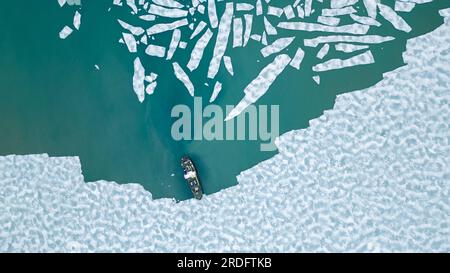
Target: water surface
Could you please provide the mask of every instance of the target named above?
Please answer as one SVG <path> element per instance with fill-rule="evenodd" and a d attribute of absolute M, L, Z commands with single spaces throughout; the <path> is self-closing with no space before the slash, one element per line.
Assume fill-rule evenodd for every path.
<path fill-rule="evenodd" d="M 181 83 L 174 78 L 170 63 L 140 56 L 145 66 L 158 73 L 158 87 L 153 96 L 147 96 L 143 104 L 139 103 L 132 89 L 133 61 L 136 56 L 129 54 L 125 47 L 117 42 L 121 34 L 121 27 L 115 22 L 118 16 L 126 16 L 123 12 L 114 10 L 108 11 L 111 1 L 87 2 L 82 8 L 82 28 L 65 40 L 59 40 L 58 33 L 62 27 L 70 22 L 75 8 L 61 9 L 55 1 L 8 1 L 2 4 L 0 17 L 0 155 L 17 154 L 47 153 L 53 156 L 80 156 L 86 181 L 109 180 L 121 183 L 140 183 L 157 198 L 174 197 L 180 201 L 192 197 L 183 180 L 179 162 L 182 155 L 189 154 L 197 164 L 205 192 L 209 194 L 236 184 L 236 174 L 272 156 L 277 152 L 260 152 L 260 141 L 174 141 L 169 133 L 174 119 L 169 116 L 173 106 L 179 104 L 193 105 L 193 101 Z M 314 58 L 319 48 L 308 48 L 301 70 L 287 69 L 257 103 L 267 105 L 280 104 L 280 133 L 307 127 L 310 120 L 320 116 L 324 110 L 332 108 L 337 94 L 368 88 L 381 80 L 383 73 L 404 65 L 402 55 L 407 39 L 429 32 L 444 23 L 437 10 L 450 6 L 449 1 L 436 1 L 432 3 L 417 6 L 412 13 L 403 16 L 414 30 L 408 34 L 397 31 L 381 17 L 382 26 L 373 33 L 397 37 L 394 41 L 371 47 L 376 63 L 372 65 L 355 67 L 321 74 L 321 84 L 317 85 L 312 79 L 311 67 L 318 61 Z M 231 51 L 236 76 L 231 78 L 223 68 L 217 77 L 223 84 L 223 89 L 216 102 L 220 106 L 235 104 L 243 97 L 242 91 L 267 63 L 259 54 L 260 45 L 251 42 L 247 48 Z M 207 103 L 214 82 L 210 81 L 210 88 L 204 85 L 207 66 L 203 65 L 192 79 L 197 86 L 196 93 Z M 295 47 L 302 46 L 302 38 L 315 37 L 320 33 L 305 33 L 297 35 Z M 186 63 L 190 55 L 177 52 L 180 63 Z M 331 57 L 344 58 L 349 56 L 330 50 Z M 100 70 L 93 69 L 95 64 L 100 66 Z"/>

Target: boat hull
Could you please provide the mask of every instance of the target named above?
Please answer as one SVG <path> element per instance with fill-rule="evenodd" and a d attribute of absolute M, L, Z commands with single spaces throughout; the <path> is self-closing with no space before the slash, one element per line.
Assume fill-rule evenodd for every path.
<path fill-rule="evenodd" d="M 199 200 L 202 198 L 203 194 L 202 188 L 199 180 L 197 171 L 193 162 L 189 157 L 186 156 L 181 159 L 181 165 L 183 169 L 184 173 L 184 177 L 194 197 Z"/>

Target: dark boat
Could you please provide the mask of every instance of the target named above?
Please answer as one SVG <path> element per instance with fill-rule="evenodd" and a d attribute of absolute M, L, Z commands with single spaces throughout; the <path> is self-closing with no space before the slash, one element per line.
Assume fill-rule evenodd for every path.
<path fill-rule="evenodd" d="M 183 169 L 184 175 L 184 177 L 187 182 L 189 187 L 195 198 L 199 200 L 201 199 L 203 194 L 197 171 L 192 161 L 188 156 L 184 156 L 181 160 L 181 165 Z"/>

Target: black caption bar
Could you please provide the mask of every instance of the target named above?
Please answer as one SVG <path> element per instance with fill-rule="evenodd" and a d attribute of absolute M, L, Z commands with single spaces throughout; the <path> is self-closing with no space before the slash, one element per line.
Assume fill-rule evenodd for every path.
<path fill-rule="evenodd" d="M 239 253 L 235 254 L 229 253 L 199 254 L 177 253 L 175 254 L 0 254 L 0 262 L 5 268 L 9 262 L 18 272 L 23 267 L 29 267 L 36 271 L 41 268 L 47 271 L 55 270 L 59 272 L 65 272 L 68 268 L 72 272 L 91 272 L 98 267 L 100 272 L 104 272 L 110 268 L 115 272 L 152 272 L 260 272 L 305 272 L 316 271 L 333 272 L 338 269 L 356 269 L 359 273 L 363 268 L 383 272 L 390 268 L 393 263 L 400 264 L 403 271 L 408 268 L 417 269 L 424 265 L 429 266 L 430 262 L 422 258 L 426 257 L 433 259 L 432 263 L 448 261 L 449 254 L 426 255 L 414 254 L 410 255 L 406 254 L 293 254 L 251 253 L 245 254 Z"/>

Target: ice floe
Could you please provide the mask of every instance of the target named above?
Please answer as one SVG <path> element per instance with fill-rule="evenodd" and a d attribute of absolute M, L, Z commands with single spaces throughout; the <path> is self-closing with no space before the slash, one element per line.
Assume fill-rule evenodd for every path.
<path fill-rule="evenodd" d="M 79 30 L 81 23 L 81 14 L 77 11 L 75 11 L 75 13 L 73 21 L 74 28 L 77 30 Z"/>
<path fill-rule="evenodd" d="M 178 63 L 174 62 L 173 65 L 174 73 L 177 79 L 179 79 L 184 85 L 192 97 L 194 96 L 194 91 L 195 89 L 189 77 L 186 73 L 181 67 Z"/>
<path fill-rule="evenodd" d="M 282 8 L 277 7 L 273 6 L 268 6 L 267 13 L 267 15 L 275 16 L 280 17 L 283 13 L 284 12 Z"/>
<path fill-rule="evenodd" d="M 339 25 L 340 21 L 340 18 L 334 17 L 323 16 L 319 16 L 317 20 L 319 23 L 331 26 L 335 26 Z"/>
<path fill-rule="evenodd" d="M 233 3 L 226 3 L 225 10 L 224 14 L 222 16 L 219 24 L 217 38 L 212 58 L 209 67 L 208 74 L 208 78 L 214 78 L 218 72 L 221 61 L 226 49 L 231 29 L 231 25 L 234 9 Z"/>
<path fill-rule="evenodd" d="M 335 49 L 342 52 L 349 53 L 366 49 L 370 48 L 369 47 L 368 45 L 360 45 L 345 43 L 338 43 L 336 44 L 335 45 Z"/>
<path fill-rule="evenodd" d="M 389 6 L 385 5 L 379 3 L 378 6 L 381 15 L 387 20 L 397 29 L 405 32 L 409 32 L 412 30 L 408 23 L 393 10 Z"/>
<path fill-rule="evenodd" d="M 133 89 L 136 94 L 138 98 L 139 102 L 143 102 L 145 98 L 145 91 L 144 82 L 145 74 L 145 70 L 139 58 L 134 59 L 134 66 L 133 85 Z"/>
<path fill-rule="evenodd" d="M 254 9 L 254 6 L 252 4 L 246 3 L 236 3 L 236 11 L 250 11 Z"/>
<path fill-rule="evenodd" d="M 62 39 L 66 39 L 73 31 L 73 29 L 68 26 L 65 26 L 59 33 L 59 37 Z"/>
<path fill-rule="evenodd" d="M 242 19 L 240 18 L 234 18 L 233 21 L 233 47 L 241 47 L 243 44 L 243 26 Z"/>
<path fill-rule="evenodd" d="M 128 33 L 123 33 L 123 40 L 125 43 L 130 53 L 133 53 L 137 52 L 137 46 L 136 41 L 133 35 Z"/>
<path fill-rule="evenodd" d="M 150 75 L 146 76 L 145 77 L 145 81 L 149 82 L 150 83 L 154 82 L 157 78 L 158 76 L 159 75 L 153 72 L 151 72 Z"/>
<path fill-rule="evenodd" d="M 289 20 L 295 17 L 295 14 L 293 9 L 292 6 L 288 5 L 283 8 L 284 15 L 287 17 L 285 18 Z"/>
<path fill-rule="evenodd" d="M 276 29 L 269 21 L 265 16 L 264 19 L 265 33 L 267 33 L 269 35 L 277 35 L 278 33 Z"/>
<path fill-rule="evenodd" d="M 361 36 L 336 35 L 332 35 L 328 36 L 319 36 L 315 38 L 309 39 L 305 39 L 304 42 L 305 46 L 311 47 L 315 47 L 320 44 L 325 43 L 348 42 L 358 43 L 371 44 L 375 44 L 382 43 L 394 40 L 394 37 L 390 36 L 369 35 Z"/>
<path fill-rule="evenodd" d="M 304 50 L 303 50 L 300 48 L 298 48 L 290 64 L 290 65 L 298 70 L 299 68 L 300 70 L 300 66 L 305 54 Z"/>
<path fill-rule="evenodd" d="M 162 6 L 170 8 L 182 8 L 185 6 L 177 1 L 173 0 L 152 0 L 154 3 L 159 5 Z"/>
<path fill-rule="evenodd" d="M 231 57 L 228 56 L 224 56 L 223 58 L 226 70 L 228 71 L 231 76 L 235 75 L 234 74 L 234 71 L 232 63 Z"/>
<path fill-rule="evenodd" d="M 156 24 L 147 29 L 147 35 L 151 36 L 152 35 L 162 33 L 168 31 L 173 30 L 182 26 L 188 25 L 188 21 L 185 17 L 184 19 L 179 20 L 169 23 L 164 23 Z"/>
<path fill-rule="evenodd" d="M 191 71 L 195 70 L 198 66 L 203 56 L 204 50 L 213 36 L 212 30 L 208 29 L 205 32 L 197 42 L 191 54 L 191 57 L 187 65 L 188 69 Z"/>
<path fill-rule="evenodd" d="M 160 6 L 152 4 L 150 4 L 150 9 L 149 7 L 148 13 L 152 14 L 156 16 L 159 16 L 171 18 L 176 18 L 185 17 L 188 15 L 188 11 L 180 9 L 174 8 L 167 8 Z"/>
<path fill-rule="evenodd" d="M 256 16 L 259 16 L 263 14 L 263 8 L 261 0 L 256 0 Z"/>
<path fill-rule="evenodd" d="M 369 31 L 369 26 L 356 23 L 351 24 L 347 25 L 337 26 L 329 26 L 315 23 L 295 22 L 280 22 L 277 27 L 284 29 L 301 31 L 316 32 L 342 33 L 353 34 L 365 34 Z"/>
<path fill-rule="evenodd" d="M 304 15 L 305 17 L 309 17 L 311 14 L 312 8 L 312 4 L 313 0 L 305 0 L 304 7 Z"/>
<path fill-rule="evenodd" d="M 208 3 L 208 14 L 211 27 L 212 28 L 217 28 L 218 24 L 218 20 L 215 0 L 209 0 Z"/>
<path fill-rule="evenodd" d="M 333 9 L 335 8 L 327 9 L 323 9 L 321 14 L 323 15 L 321 16 L 329 16 L 333 17 L 337 16 L 348 15 L 354 13 L 356 13 L 356 10 L 352 7 L 344 7 L 346 8 L 341 8 Z"/>
<path fill-rule="evenodd" d="M 294 41 L 295 37 L 287 37 L 285 38 L 280 38 L 276 40 L 271 44 L 261 49 L 261 53 L 265 58 L 273 54 L 277 53 L 281 51 L 287 47 Z"/>
<path fill-rule="evenodd" d="M 122 8 L 133 14 L 126 19 L 116 18 L 124 30 L 120 42 L 125 44 L 129 52 L 142 56 L 143 50 L 147 58 L 159 58 L 172 64 L 174 75 L 183 82 L 190 94 L 195 88 L 194 83 L 189 80 L 190 77 L 207 77 L 202 82 L 210 84 L 227 81 L 222 77 L 237 76 L 234 72 L 231 57 L 234 51 L 238 52 L 243 48 L 250 46 L 259 50 L 268 63 L 282 54 L 290 57 L 289 65 L 298 71 L 306 54 L 313 54 L 314 60 L 308 58 L 308 64 L 316 70 L 315 80 L 320 84 L 320 72 L 329 70 L 333 65 L 343 70 L 350 63 L 372 62 L 372 58 L 363 58 L 369 56 L 371 48 L 395 39 L 394 36 L 387 36 L 383 34 L 385 28 L 377 28 L 384 24 L 392 24 L 396 31 L 410 32 L 411 28 L 401 15 L 411 11 L 415 6 L 430 2 L 430 0 L 397 0 L 390 3 L 377 0 L 329 0 L 325 1 L 305 0 L 292 0 L 281 2 L 266 0 L 242 1 L 220 0 L 193 0 L 186 2 L 170 0 L 159 0 L 119 1 L 113 0 L 113 5 L 118 8 Z M 331 59 L 329 50 L 335 50 L 341 54 L 347 54 L 352 58 Z M 61 36 L 66 37 L 71 33 L 71 27 L 62 31 Z M 152 94 L 156 83 L 146 88 L 148 94 Z M 77 12 L 74 17 L 74 27 L 79 26 L 75 19 L 80 16 Z M 252 86 L 258 78 L 251 80 L 248 86 Z M 367 51 L 357 56 L 352 52 Z M 205 75 L 205 69 L 198 69 L 201 65 L 208 69 Z M 176 54 L 177 50 L 184 50 L 183 54 Z M 228 73 L 219 73 L 224 67 Z M 180 58 L 186 53 L 189 59 Z M 319 47 L 318 51 L 308 47 Z"/>
<path fill-rule="evenodd" d="M 157 82 L 152 82 L 148 84 L 145 90 L 148 95 L 152 95 L 153 94 L 155 89 L 157 86 Z"/>
<path fill-rule="evenodd" d="M 118 20 L 119 24 L 125 29 L 129 31 L 132 34 L 136 36 L 138 36 L 142 35 L 145 31 L 142 27 L 136 27 L 129 24 L 119 19 Z"/>
<path fill-rule="evenodd" d="M 210 103 L 214 102 L 222 89 L 222 84 L 220 82 L 216 82 L 214 86 L 213 92 L 209 101 Z"/>
<path fill-rule="evenodd" d="M 147 14 L 139 16 L 140 19 L 147 21 L 154 21 L 156 18 L 156 16 L 152 14 Z"/>
<path fill-rule="evenodd" d="M 58 0 L 58 2 L 61 8 L 62 7 L 65 5 L 66 1 L 67 0 Z"/>
<path fill-rule="evenodd" d="M 5 213 L 0 214 L 1 252 L 168 252 L 370 252 L 448 252 L 450 246 L 447 238 L 450 192 L 449 186 L 448 129 L 449 109 L 446 103 L 448 96 L 448 77 L 450 24 L 447 18 L 445 25 L 428 34 L 408 41 L 404 57 L 406 65 L 387 74 L 380 83 L 365 90 L 339 95 L 334 108 L 311 122 L 308 129 L 289 132 L 277 139 L 278 155 L 239 174 L 237 186 L 208 196 L 201 203 L 194 200 L 176 203 L 169 199 L 153 200 L 150 193 L 138 184 L 120 184 L 103 181 L 84 183 L 79 158 L 69 157 L 60 158 L 38 155 L 0 157 L 0 206 Z M 340 36 L 307 38 L 309 45 L 352 43 L 368 46 L 393 40 L 379 32 L 380 36 Z M 368 8 L 359 15 L 377 19 L 377 0 L 359 0 Z M 312 5 L 315 1 L 306 1 L 309 19 Z M 299 45 L 294 43 L 289 54 L 293 54 Z M 410 0 L 411 4 L 431 1 Z M 315 75 L 313 79 L 320 84 L 320 75 Z M 272 188 L 275 177 L 279 185 Z M 29 234 L 31 239 L 25 240 L 23 234 Z M 61 215 L 71 216 L 67 222 Z M 153 0 L 157 2 L 174 3 L 170 1 Z M 411 79 L 422 79 L 411 84 Z"/>
<path fill-rule="evenodd" d="M 190 38 L 191 39 L 195 38 L 197 35 L 201 33 L 203 29 L 207 26 L 207 23 L 203 22 L 205 21 L 200 21 L 191 35 Z"/>
<path fill-rule="evenodd" d="M 320 85 L 321 79 L 319 75 L 316 75 L 311 78 L 317 83 L 315 84 Z"/>
<path fill-rule="evenodd" d="M 249 14 L 245 14 L 247 15 L 244 15 L 245 28 L 243 42 L 243 46 L 246 46 L 250 38 L 252 29 L 253 19 L 253 15 Z"/>
<path fill-rule="evenodd" d="M 350 58 L 342 60 L 340 59 L 332 59 L 320 64 L 313 66 L 312 70 L 316 72 L 320 72 L 338 69 L 355 66 L 358 65 L 363 65 L 370 64 L 374 63 L 374 58 L 371 52 L 372 51 L 366 51 L 366 52 Z"/>
<path fill-rule="evenodd" d="M 396 1 L 395 4 L 394 10 L 400 12 L 411 12 L 414 8 L 416 4 L 414 2 L 410 2 Z"/>
<path fill-rule="evenodd" d="M 368 16 L 375 19 L 377 15 L 377 4 L 378 0 L 363 0 L 363 2 L 365 6 Z"/>
<path fill-rule="evenodd" d="M 179 29 L 175 29 L 172 35 L 172 38 L 170 43 L 169 48 L 166 59 L 169 60 L 172 58 L 179 44 L 181 37 L 181 32 Z"/>
<path fill-rule="evenodd" d="M 351 6 L 357 3 L 360 0 L 331 0 L 331 5 L 330 3 L 331 8 L 335 9 L 344 8 L 348 6 Z"/>
<path fill-rule="evenodd" d="M 380 23 L 376 20 L 375 19 L 370 17 L 360 16 L 355 14 L 351 14 L 350 17 L 355 21 L 361 24 L 369 25 L 374 26 L 381 26 L 381 23 Z"/>
<path fill-rule="evenodd" d="M 322 59 L 328 54 L 330 48 L 329 44 L 324 44 L 317 54 L 317 56 L 316 57 L 321 60 Z"/>
<path fill-rule="evenodd" d="M 163 58 L 164 57 L 166 52 L 166 48 L 162 46 L 151 44 L 149 44 L 146 49 L 145 52 L 147 55 L 152 56 Z"/>
<path fill-rule="evenodd" d="M 135 0 L 126 0 L 126 4 L 132 9 L 133 13 L 133 14 L 137 14 L 138 10 L 137 6 L 136 5 Z"/>
<path fill-rule="evenodd" d="M 245 96 L 231 111 L 224 120 L 230 120 L 237 116 L 243 111 L 250 105 L 257 101 L 260 97 L 264 95 L 276 79 L 283 71 L 290 62 L 291 58 L 285 54 L 281 54 L 276 56 L 274 60 L 262 70 L 259 74 L 244 90 Z"/>

